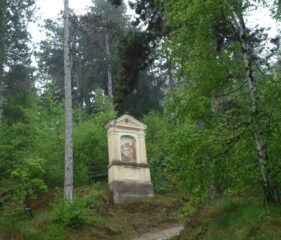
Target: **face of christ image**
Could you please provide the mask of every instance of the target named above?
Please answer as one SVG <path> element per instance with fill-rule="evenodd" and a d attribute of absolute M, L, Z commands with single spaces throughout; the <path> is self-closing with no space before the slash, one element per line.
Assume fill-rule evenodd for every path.
<path fill-rule="evenodd" d="M 136 146 L 135 142 L 136 142 L 134 138 L 127 136 L 121 138 L 121 160 L 127 162 L 136 162 Z"/>

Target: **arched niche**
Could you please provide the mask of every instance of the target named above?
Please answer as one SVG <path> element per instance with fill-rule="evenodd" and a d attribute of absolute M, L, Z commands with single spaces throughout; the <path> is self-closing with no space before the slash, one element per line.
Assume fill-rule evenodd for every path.
<path fill-rule="evenodd" d="M 137 155 L 136 144 L 136 140 L 133 136 L 127 135 L 122 135 L 120 139 L 121 155 L 121 161 L 125 162 L 129 162 L 136 163 L 137 161 Z"/>

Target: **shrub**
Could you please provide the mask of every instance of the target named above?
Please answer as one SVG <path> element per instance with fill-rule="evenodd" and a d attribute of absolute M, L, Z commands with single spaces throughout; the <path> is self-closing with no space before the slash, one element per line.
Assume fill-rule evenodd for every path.
<path fill-rule="evenodd" d="M 101 204 L 99 197 L 100 193 L 96 191 L 92 191 L 89 195 L 82 197 L 76 197 L 73 202 L 69 202 L 61 201 L 56 204 L 55 205 L 53 210 L 52 221 L 54 224 L 59 225 L 65 227 L 74 228 L 78 228 L 88 223 L 90 219 L 94 217 L 96 212 L 98 208 Z"/>

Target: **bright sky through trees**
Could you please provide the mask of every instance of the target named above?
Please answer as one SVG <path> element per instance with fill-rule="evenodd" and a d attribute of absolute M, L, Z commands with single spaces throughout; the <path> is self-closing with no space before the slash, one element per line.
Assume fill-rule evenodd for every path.
<path fill-rule="evenodd" d="M 36 15 L 38 20 L 34 23 L 29 24 L 29 31 L 30 31 L 32 35 L 33 41 L 37 43 L 41 41 L 45 36 L 44 33 L 40 32 L 40 29 L 39 24 L 45 19 L 51 18 L 55 19 L 58 15 L 63 9 L 63 1 L 61 0 L 36 0 L 37 11 Z M 84 12 L 84 11 L 87 7 L 92 5 L 92 0 L 69 0 L 69 5 L 71 9 L 76 9 L 74 10 L 78 13 Z M 128 6 L 128 14 L 133 14 L 133 12 Z M 129 1 L 125 0 L 126 4 Z"/>
<path fill-rule="evenodd" d="M 63 1 L 53 0 L 36 0 L 36 5 L 38 9 L 37 12 L 37 22 L 30 24 L 29 29 L 32 35 L 33 41 L 37 43 L 45 37 L 44 33 L 40 32 L 40 27 L 37 25 L 45 19 L 50 18 L 56 18 L 63 9 Z M 270 16 L 270 9 L 265 9 L 261 7 L 252 11 L 249 18 L 251 26 L 259 25 L 266 28 L 272 28 L 268 32 L 270 37 L 275 37 L 277 30 L 277 24 L 275 20 Z M 86 8 L 92 4 L 92 0 L 69 0 L 70 8 L 74 9 L 78 12 L 83 12 Z M 133 11 L 128 6 L 128 14 L 132 15 Z M 129 0 L 124 1 L 127 3 Z"/>

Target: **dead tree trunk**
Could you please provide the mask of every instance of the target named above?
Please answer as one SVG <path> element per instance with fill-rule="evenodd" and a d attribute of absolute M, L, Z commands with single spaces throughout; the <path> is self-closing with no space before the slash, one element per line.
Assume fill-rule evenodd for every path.
<path fill-rule="evenodd" d="M 64 70 L 65 92 L 65 167 L 64 190 L 64 197 L 66 201 L 72 201 L 73 195 L 73 151 L 72 116 L 72 98 L 71 75 L 71 61 L 69 41 L 70 37 L 69 36 L 69 5 L 68 0 L 64 0 Z"/>
<path fill-rule="evenodd" d="M 112 78 L 112 70 L 111 59 L 109 43 L 109 35 L 110 34 L 106 33 L 106 39 L 105 43 L 106 47 L 107 63 L 107 67 L 108 83 L 108 91 L 109 99 L 112 112 L 114 109 L 113 95 Z"/>

